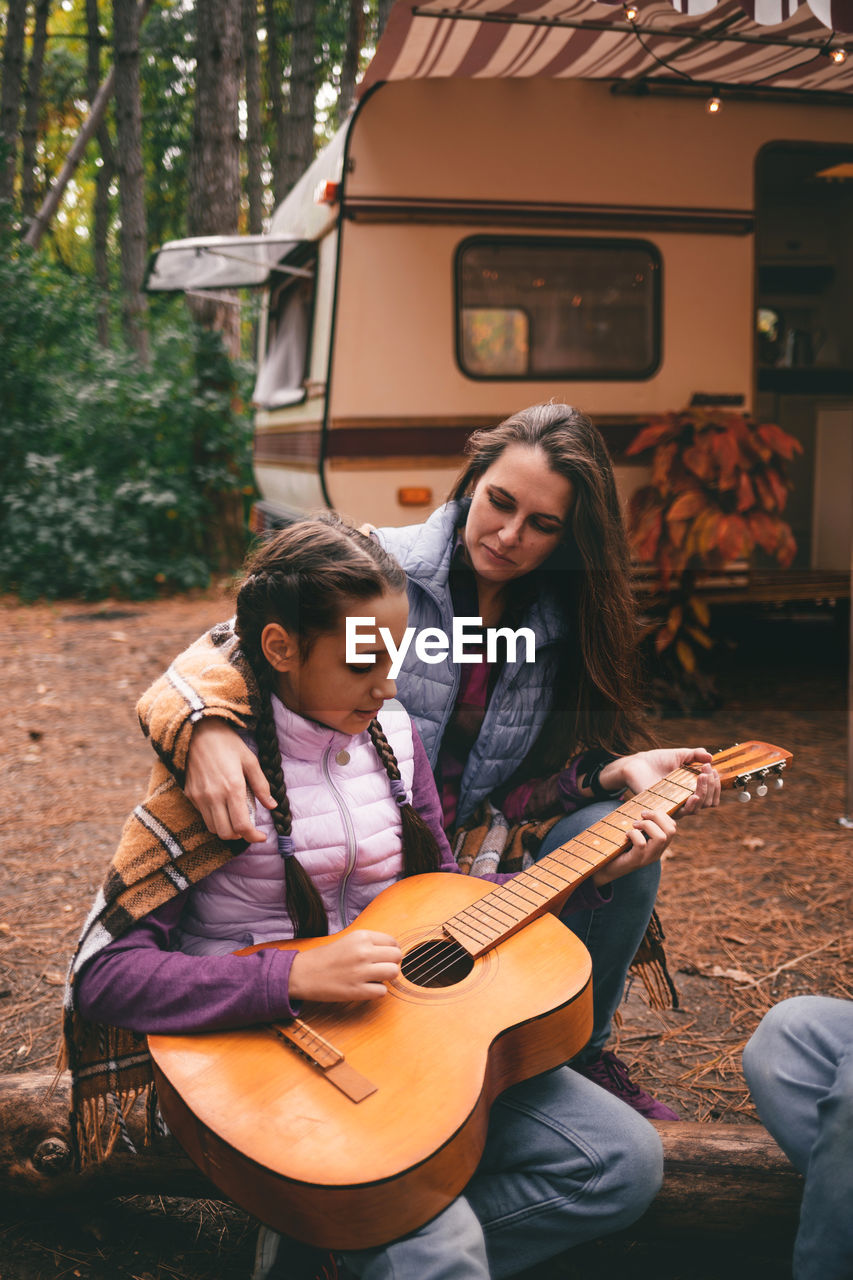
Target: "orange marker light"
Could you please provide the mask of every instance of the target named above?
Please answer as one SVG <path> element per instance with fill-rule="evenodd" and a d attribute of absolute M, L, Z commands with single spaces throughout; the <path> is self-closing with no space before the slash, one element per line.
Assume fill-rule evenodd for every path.
<path fill-rule="evenodd" d="M 427 506 L 433 501 L 433 490 L 429 487 L 408 486 L 397 489 L 397 499 L 400 506 Z"/>

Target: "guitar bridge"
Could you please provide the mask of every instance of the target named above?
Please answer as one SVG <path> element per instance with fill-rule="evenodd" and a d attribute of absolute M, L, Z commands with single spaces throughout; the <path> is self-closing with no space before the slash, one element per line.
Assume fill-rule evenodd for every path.
<path fill-rule="evenodd" d="M 299 1018 L 287 1023 L 271 1023 L 271 1028 L 281 1041 L 297 1052 L 320 1071 L 328 1081 L 354 1102 L 358 1103 L 377 1091 L 378 1087 L 347 1063 L 344 1055 L 332 1044 L 312 1029 L 309 1024 Z"/>

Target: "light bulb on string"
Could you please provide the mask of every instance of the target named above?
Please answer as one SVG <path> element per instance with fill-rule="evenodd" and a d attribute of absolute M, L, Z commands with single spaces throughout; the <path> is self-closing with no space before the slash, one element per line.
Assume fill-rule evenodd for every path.
<path fill-rule="evenodd" d="M 712 115 L 718 114 L 722 110 L 723 102 L 716 90 L 708 99 L 705 104 L 705 110 L 707 114 Z"/>
<path fill-rule="evenodd" d="M 635 23 L 639 16 L 639 9 L 637 5 L 629 2 L 624 5 L 624 13 L 625 17 L 630 23 Z"/>
<path fill-rule="evenodd" d="M 844 47 L 836 46 L 829 51 L 829 57 L 831 61 L 837 65 L 841 65 L 847 61 L 847 51 Z"/>

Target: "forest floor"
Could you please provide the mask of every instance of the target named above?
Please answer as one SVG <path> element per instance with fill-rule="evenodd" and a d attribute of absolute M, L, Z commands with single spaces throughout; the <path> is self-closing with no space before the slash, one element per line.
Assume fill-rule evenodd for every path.
<path fill-rule="evenodd" d="M 853 833 L 837 824 L 846 804 L 847 719 L 846 624 L 826 613 L 778 614 L 728 617 L 729 634 L 739 636 L 737 648 L 720 644 L 714 662 L 722 706 L 703 717 L 660 720 L 661 742 L 719 747 L 753 738 L 782 745 L 795 755 L 784 789 L 746 806 L 727 795 L 721 808 L 684 821 L 666 860 L 659 902 L 670 969 L 679 993 L 679 1009 L 650 1010 L 638 981 L 629 989 L 612 1045 L 631 1066 L 635 1078 L 689 1119 L 756 1122 L 740 1068 L 741 1049 L 765 1010 L 783 997 L 806 992 L 853 996 L 850 873 Z M 136 697 L 184 644 L 231 610 L 225 587 L 153 602 L 58 603 L 26 606 L 0 599 L 5 675 L 0 788 L 0 1072 L 48 1071 L 54 1063 L 64 971 L 83 918 L 113 851 L 124 818 L 142 792 L 151 758 L 133 713 Z M 256 1228 L 244 1213 L 218 1202 L 135 1197 L 103 1205 L 94 1219 L 74 1222 L 54 1213 L 24 1220 L 0 1210 L 0 1280 L 249 1280 Z M 638 1243 L 627 1237 L 577 1248 L 536 1272 L 537 1280 L 578 1280 L 592 1270 L 602 1279 L 780 1280 L 789 1275 L 789 1238 L 753 1257 L 748 1242 Z"/>

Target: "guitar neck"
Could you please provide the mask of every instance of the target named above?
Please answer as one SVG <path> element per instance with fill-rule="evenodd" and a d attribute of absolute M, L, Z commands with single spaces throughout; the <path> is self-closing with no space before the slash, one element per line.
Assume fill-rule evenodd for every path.
<path fill-rule="evenodd" d="M 618 808 L 536 863 L 445 922 L 443 929 L 473 957 L 483 954 L 547 911 L 557 912 L 581 883 L 629 847 L 631 843 L 626 834 L 646 809 L 674 815 L 695 791 L 699 765 L 678 768 L 647 790 L 622 803 Z"/>

